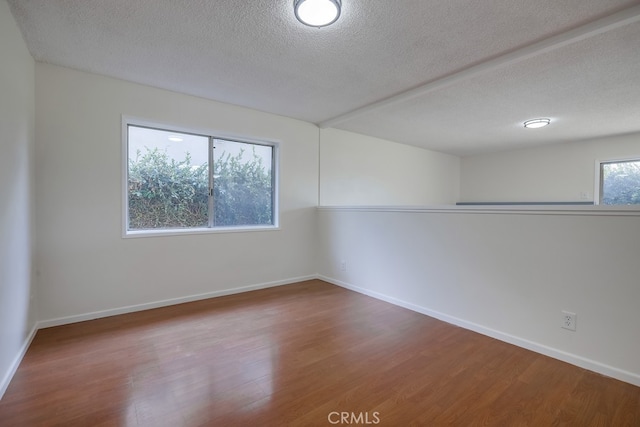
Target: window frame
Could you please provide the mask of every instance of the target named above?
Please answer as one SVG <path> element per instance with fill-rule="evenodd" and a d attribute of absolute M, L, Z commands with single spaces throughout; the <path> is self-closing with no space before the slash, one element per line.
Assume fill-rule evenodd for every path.
<path fill-rule="evenodd" d="M 166 236 L 177 235 L 229 233 L 238 232 L 273 231 L 280 229 L 279 188 L 279 155 L 280 141 L 261 139 L 238 135 L 232 135 L 219 131 L 207 129 L 199 129 L 157 122 L 123 115 L 121 132 L 122 170 L 121 174 L 122 178 L 122 238 L 129 238 Z M 133 126 L 154 129 L 162 131 L 189 134 L 208 138 L 211 145 L 215 139 L 272 147 L 271 177 L 272 181 L 272 224 L 262 225 L 213 226 L 212 210 L 213 198 L 209 196 L 209 225 L 205 227 L 129 230 L 129 221 L 128 173 L 129 168 L 129 126 Z M 213 172 L 209 170 L 210 191 L 213 187 Z M 209 164 L 213 165 L 213 151 L 209 149 Z"/>
<path fill-rule="evenodd" d="M 614 163 L 635 162 L 640 162 L 640 155 L 628 157 L 618 158 L 600 160 L 596 160 L 595 165 L 595 174 L 594 197 L 594 205 L 611 206 L 602 204 L 602 197 L 603 177 L 602 171 L 603 165 L 608 164 Z M 617 206 L 623 206 L 622 204 Z"/>

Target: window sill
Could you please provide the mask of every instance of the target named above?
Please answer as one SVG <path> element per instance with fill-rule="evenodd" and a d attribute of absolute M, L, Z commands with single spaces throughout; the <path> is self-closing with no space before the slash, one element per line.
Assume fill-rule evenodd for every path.
<path fill-rule="evenodd" d="M 138 238 L 151 237 L 174 236 L 210 234 L 233 233 L 260 232 L 265 231 L 276 231 L 281 228 L 278 226 L 268 225 L 270 226 L 247 226 L 227 227 L 205 228 L 175 229 L 141 230 L 130 230 L 123 233 L 123 238 Z"/>

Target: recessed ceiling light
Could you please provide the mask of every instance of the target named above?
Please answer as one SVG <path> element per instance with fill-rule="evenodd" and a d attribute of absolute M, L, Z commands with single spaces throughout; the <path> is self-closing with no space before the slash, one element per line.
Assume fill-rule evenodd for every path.
<path fill-rule="evenodd" d="M 529 120 L 524 122 L 524 127 L 527 128 L 533 128 L 531 129 L 540 128 L 546 126 L 550 124 L 550 119 L 546 118 L 537 118 L 539 119 L 535 119 Z"/>
<path fill-rule="evenodd" d="M 341 0 L 294 0 L 294 12 L 297 19 L 302 23 L 306 25 L 320 28 L 332 24 L 339 18 L 341 10 Z"/>
<path fill-rule="evenodd" d="M 183 141 L 183 138 L 173 135 L 171 136 L 169 136 L 168 139 L 173 142 L 179 142 Z"/>

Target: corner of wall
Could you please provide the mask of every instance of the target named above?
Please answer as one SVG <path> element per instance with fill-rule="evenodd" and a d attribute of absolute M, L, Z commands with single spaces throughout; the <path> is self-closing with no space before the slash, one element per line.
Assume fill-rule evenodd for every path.
<path fill-rule="evenodd" d="M 0 397 L 6 390 L 35 331 L 37 313 L 33 271 L 34 235 L 34 194 L 35 84 L 35 63 L 29 52 L 16 22 L 6 1 L 0 0 L 0 49 L 3 53 L 3 72 L 0 79 L 0 127 L 2 131 L 0 136 L 0 211 L 3 215 L 0 227 L 0 275 L 0 363 Z"/>

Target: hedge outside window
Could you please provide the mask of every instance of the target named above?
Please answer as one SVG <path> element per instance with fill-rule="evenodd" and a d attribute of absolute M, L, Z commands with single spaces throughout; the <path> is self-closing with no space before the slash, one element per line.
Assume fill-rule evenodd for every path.
<path fill-rule="evenodd" d="M 604 162 L 600 163 L 600 179 L 599 183 L 600 189 L 600 198 L 599 203 L 605 205 L 636 205 L 640 204 L 640 159 L 628 159 L 630 160 L 612 161 Z"/>
<path fill-rule="evenodd" d="M 126 129 L 127 174 L 126 181 L 126 232 L 150 230 L 177 230 L 275 226 L 275 146 L 271 144 L 239 141 L 151 127 L 128 123 Z"/>

